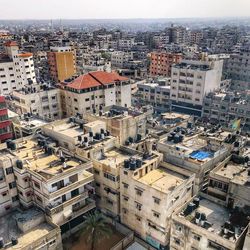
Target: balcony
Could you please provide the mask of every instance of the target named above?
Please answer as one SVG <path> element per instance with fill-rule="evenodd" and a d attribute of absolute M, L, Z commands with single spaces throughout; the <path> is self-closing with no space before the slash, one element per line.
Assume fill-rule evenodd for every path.
<path fill-rule="evenodd" d="M 94 180 L 94 178 L 92 174 L 90 173 L 88 173 L 89 176 L 86 174 L 83 175 L 83 179 L 82 179 L 71 184 L 70 184 L 50 193 L 45 194 L 46 198 L 50 199 L 54 199 L 55 198 L 71 191 L 77 188 L 90 182 Z"/>
<path fill-rule="evenodd" d="M 63 211 L 64 209 L 65 208 L 78 202 L 87 198 L 88 198 L 88 191 L 86 191 L 82 193 L 81 194 L 76 196 L 76 197 L 71 198 L 71 199 L 64 202 L 63 203 L 56 206 L 52 208 L 47 207 L 46 209 L 46 213 L 50 216 L 54 215 L 55 214 Z"/>

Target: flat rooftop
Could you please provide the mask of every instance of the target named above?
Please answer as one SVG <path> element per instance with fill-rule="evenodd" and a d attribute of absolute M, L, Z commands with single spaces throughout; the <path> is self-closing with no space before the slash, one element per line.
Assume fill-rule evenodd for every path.
<path fill-rule="evenodd" d="M 247 182 L 249 176 L 248 175 L 247 167 L 246 169 L 243 165 L 234 163 L 231 161 L 227 163 L 226 167 L 222 167 L 216 171 L 215 172 L 216 175 L 230 179 L 230 181 L 240 185 L 245 185 Z"/>
<path fill-rule="evenodd" d="M 144 184 L 149 185 L 153 188 L 162 192 L 167 193 L 171 192 L 172 191 L 178 186 L 182 184 L 182 183 L 188 178 L 183 175 L 177 173 L 173 171 L 161 167 L 159 168 L 151 171 L 139 179 L 138 181 Z"/>
<path fill-rule="evenodd" d="M 235 242 L 242 232 L 241 229 L 246 227 L 248 224 L 247 216 L 242 213 L 235 210 L 231 211 L 227 208 L 223 206 L 206 199 L 201 198 L 199 202 L 199 206 L 192 212 L 185 216 L 183 213 L 184 209 L 180 214 L 179 212 L 179 217 L 184 218 L 190 222 L 194 224 L 194 226 L 203 228 L 209 231 L 233 242 Z M 195 212 L 203 213 L 206 217 L 205 222 L 203 227 L 201 224 L 196 224 L 195 217 Z M 232 232 L 228 234 L 224 234 L 223 229 L 226 222 L 230 222 L 232 229 L 228 229 Z M 234 235 L 237 230 L 239 233 L 238 235 Z"/>
<path fill-rule="evenodd" d="M 83 129 L 80 128 L 80 125 L 75 123 L 74 124 L 64 121 L 66 122 L 61 122 L 58 124 L 49 124 L 45 127 L 54 131 L 60 133 L 63 135 L 68 136 L 74 138 L 75 138 L 79 135 L 82 135 L 83 133 Z"/>
<path fill-rule="evenodd" d="M 186 120 L 190 118 L 190 115 L 188 115 L 172 112 L 165 112 L 167 113 L 162 113 L 161 116 L 163 119 L 179 119 L 177 118 L 181 119 Z"/>
<path fill-rule="evenodd" d="M 7 244 L 4 249 L 22 249 L 28 246 L 34 242 L 34 241 L 38 240 L 43 237 L 50 233 L 50 232 L 56 228 L 46 222 L 45 220 L 38 225 L 31 227 L 27 232 L 22 232 L 17 225 L 17 221 L 24 221 L 24 223 L 31 223 L 28 225 L 31 225 L 33 219 L 37 217 L 44 217 L 43 213 L 40 210 L 33 208 L 25 211 L 19 210 L 14 211 L 0 218 L 0 237 L 2 237 L 5 245 Z M 11 240 L 12 236 L 18 240 L 18 244 L 14 246 L 11 244 Z"/>
<path fill-rule="evenodd" d="M 128 159 L 133 155 L 131 154 L 130 154 L 117 148 L 114 148 L 104 153 L 105 157 L 100 158 L 102 159 L 97 159 L 100 163 L 110 167 L 112 168 L 116 168 L 123 164 L 124 160 Z"/>
<path fill-rule="evenodd" d="M 49 123 L 44 120 L 37 118 L 31 117 L 33 118 L 28 118 L 30 119 L 26 121 L 25 119 L 20 120 L 20 126 L 26 128 L 37 128 L 45 125 Z"/>
<path fill-rule="evenodd" d="M 13 151 L 13 152 L 19 159 L 23 161 L 24 166 L 31 170 L 36 172 L 40 175 L 46 179 L 49 179 L 66 172 L 71 170 L 76 167 L 84 163 L 80 160 L 74 157 L 68 156 L 64 153 L 63 155 L 65 159 L 65 163 L 62 162 L 59 155 L 54 154 L 50 155 L 44 151 L 44 149 L 39 146 L 35 140 L 28 140 L 18 144 L 17 150 Z M 88 172 L 84 170 L 84 174 L 88 177 Z"/>

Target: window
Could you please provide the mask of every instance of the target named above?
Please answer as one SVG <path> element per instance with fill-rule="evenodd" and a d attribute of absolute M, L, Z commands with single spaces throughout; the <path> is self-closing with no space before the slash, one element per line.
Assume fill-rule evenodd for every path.
<path fill-rule="evenodd" d="M 119 178 L 114 176 L 115 175 L 109 174 L 111 173 L 104 172 L 104 177 L 114 182 L 118 181 Z"/>
<path fill-rule="evenodd" d="M 96 182 L 96 187 L 100 187 L 100 183 Z"/>
<path fill-rule="evenodd" d="M 142 204 L 135 202 L 136 204 L 136 209 L 140 211 L 141 211 L 142 205 Z"/>
<path fill-rule="evenodd" d="M 41 203 L 42 203 L 42 201 L 41 197 L 37 196 L 36 195 L 36 200 Z"/>
<path fill-rule="evenodd" d="M 6 168 L 6 170 L 5 170 L 7 175 L 12 174 L 13 174 L 13 167 L 8 167 L 10 168 Z"/>
<path fill-rule="evenodd" d="M 9 183 L 9 188 L 12 189 L 16 187 L 16 182 L 13 182 Z"/>
<path fill-rule="evenodd" d="M 128 201 L 129 199 L 129 197 L 125 196 L 123 196 L 124 201 Z"/>
<path fill-rule="evenodd" d="M 193 233 L 193 238 L 198 241 L 200 241 L 201 237 L 198 235 Z"/>
<path fill-rule="evenodd" d="M 154 203 L 159 204 L 160 204 L 160 199 L 156 197 L 153 197 L 154 201 Z"/>
<path fill-rule="evenodd" d="M 38 189 L 40 189 L 40 184 L 34 181 L 34 186 Z"/>
<path fill-rule="evenodd" d="M 142 196 L 143 191 L 139 189 L 135 188 L 136 194 L 140 196 Z"/>
<path fill-rule="evenodd" d="M 7 192 L 3 192 L 2 195 L 3 197 L 7 196 Z"/>
<path fill-rule="evenodd" d="M 127 188 L 130 186 L 126 183 L 123 183 L 124 188 L 128 189 Z"/>
<path fill-rule="evenodd" d="M 14 196 L 13 198 L 12 196 L 12 202 L 15 202 L 19 200 L 18 196 Z"/>
<path fill-rule="evenodd" d="M 98 170 L 94 169 L 94 174 L 95 174 L 99 175 L 100 173 Z"/>
<path fill-rule="evenodd" d="M 153 211 L 153 216 L 157 218 L 161 217 L 160 216 L 160 213 L 159 213 L 155 211 Z"/>

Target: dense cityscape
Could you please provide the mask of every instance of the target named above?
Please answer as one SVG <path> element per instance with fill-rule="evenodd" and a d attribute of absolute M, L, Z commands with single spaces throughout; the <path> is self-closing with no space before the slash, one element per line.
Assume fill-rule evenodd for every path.
<path fill-rule="evenodd" d="M 207 249 L 228 250 L 250 250 L 250 22 L 250 18 L 229 18 L 135 19 L 100 19 L 78 20 L 62 19 L 40 20 L 0 20 L 0 249 L 39 250 L 71 249 L 96 250 L 142 250 L 146 249 L 201 250 Z"/>

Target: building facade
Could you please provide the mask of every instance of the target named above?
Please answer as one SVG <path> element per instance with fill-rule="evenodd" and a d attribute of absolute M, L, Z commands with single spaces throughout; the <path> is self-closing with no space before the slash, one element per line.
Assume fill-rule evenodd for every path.
<path fill-rule="evenodd" d="M 51 47 L 49 52 L 47 54 L 48 62 L 50 70 L 50 75 L 53 80 L 57 82 L 60 82 L 65 80 L 73 76 L 76 72 L 75 51 L 70 47 Z"/>
<path fill-rule="evenodd" d="M 6 105 L 5 98 L 2 96 L 0 96 L 0 142 L 3 142 L 8 139 L 12 138 L 13 134 L 12 136 L 11 121 L 9 120 L 7 107 Z"/>

